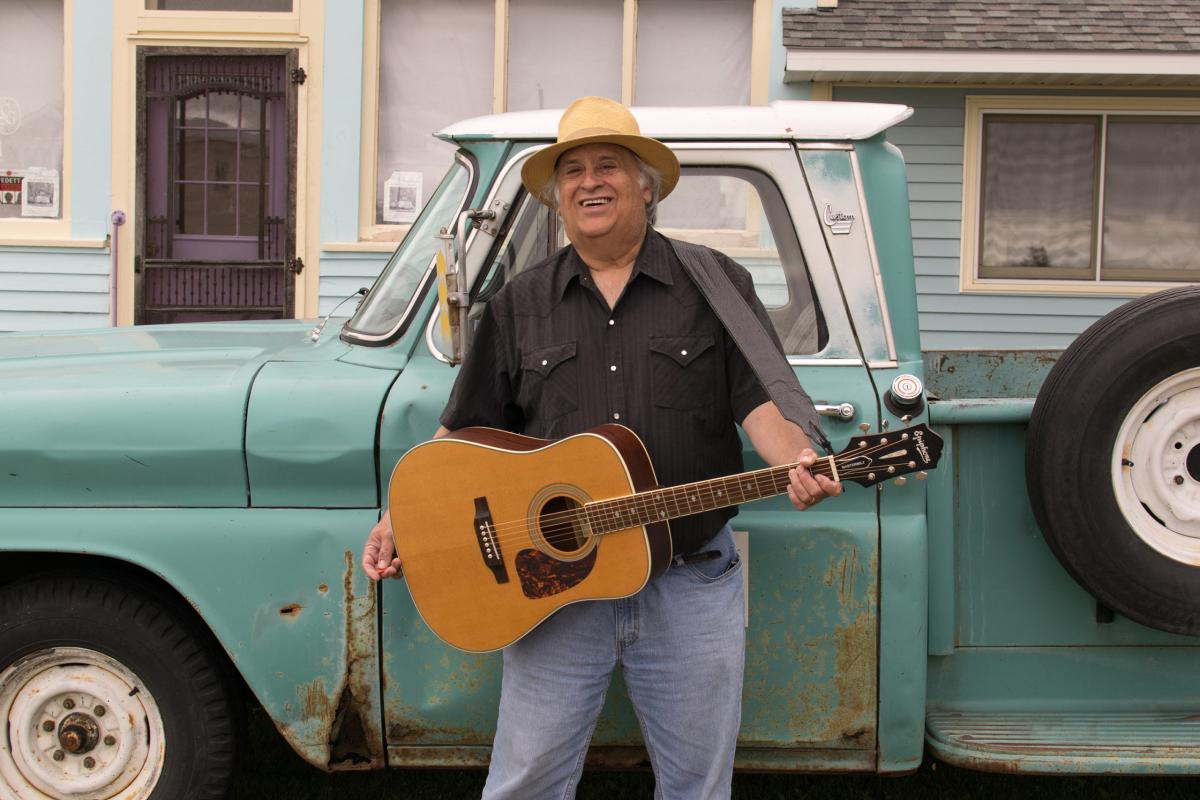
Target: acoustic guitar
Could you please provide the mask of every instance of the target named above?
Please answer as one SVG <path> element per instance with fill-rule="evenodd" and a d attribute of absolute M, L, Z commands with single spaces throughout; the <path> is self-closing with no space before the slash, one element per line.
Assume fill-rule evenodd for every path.
<path fill-rule="evenodd" d="M 670 565 L 673 553 L 668 520 L 786 493 L 792 464 L 659 489 L 646 449 L 633 430 L 609 423 L 563 440 L 546 441 L 488 428 L 468 428 L 414 447 L 399 460 L 389 483 L 389 503 L 396 548 L 415 606 L 432 631 L 450 645 L 471 652 L 494 651 L 518 640 L 561 607 L 574 602 L 631 596 Z M 843 452 L 817 460 L 810 472 L 866 486 L 936 466 L 943 440 L 924 424 L 893 431 L 852 437 Z"/>

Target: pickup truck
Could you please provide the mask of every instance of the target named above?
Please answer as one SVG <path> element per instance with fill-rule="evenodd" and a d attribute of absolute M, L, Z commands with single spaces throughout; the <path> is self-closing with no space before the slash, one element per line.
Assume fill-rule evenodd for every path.
<path fill-rule="evenodd" d="M 904 159 L 884 133 L 912 112 L 900 105 L 783 102 L 752 108 L 635 109 L 642 131 L 670 144 L 683 166 L 680 187 L 660 206 L 658 228 L 669 236 L 717 247 L 748 268 L 799 379 L 815 401 L 836 451 L 854 435 L 927 423 L 946 440 L 938 469 L 848 491 L 800 516 L 781 497 L 744 505 L 734 524 L 748 569 L 747 668 L 737 767 L 748 770 L 905 772 L 925 756 L 980 769 L 1022 772 L 1197 772 L 1200 768 L 1200 648 L 1200 292 L 1181 286 L 1125 305 L 1100 320 L 1064 352 L 921 350 Z M 452 167 L 349 319 L 173 325 L 0 336 L 0 718 L 0 796 L 7 798 L 194 798 L 224 793 L 239 744 L 239 707 L 257 702 L 301 757 L 325 770 L 486 765 L 495 722 L 501 659 L 448 647 L 423 624 L 401 579 L 372 585 L 356 565 L 363 540 L 385 506 L 390 472 L 403 453 L 431 436 L 481 309 L 505 280 L 565 244 L 556 217 L 520 188 L 521 162 L 556 135 L 557 111 L 506 114 L 463 121 L 437 134 L 457 148 Z M 646 763 L 637 724 L 621 689 L 611 692 L 589 755 L 592 764 L 615 768 Z M 421 488 L 433 496 L 462 476 L 428 473 Z"/>

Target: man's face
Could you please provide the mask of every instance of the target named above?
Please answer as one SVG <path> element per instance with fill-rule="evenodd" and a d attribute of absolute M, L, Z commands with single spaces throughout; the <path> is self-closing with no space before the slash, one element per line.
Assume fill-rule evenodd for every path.
<path fill-rule="evenodd" d="M 611 237 L 632 239 L 642 235 L 646 223 L 645 208 L 651 197 L 650 189 L 640 187 L 634 154 L 621 146 L 604 143 L 583 145 L 570 150 L 560 157 L 556 174 L 556 183 L 559 195 L 558 211 L 569 239 L 574 243 Z"/>

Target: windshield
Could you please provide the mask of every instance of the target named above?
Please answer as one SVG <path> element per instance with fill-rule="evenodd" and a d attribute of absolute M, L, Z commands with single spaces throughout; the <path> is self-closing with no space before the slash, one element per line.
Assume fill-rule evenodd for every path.
<path fill-rule="evenodd" d="M 429 269 L 438 245 L 435 235 L 443 228 L 452 229 L 457 213 L 462 206 L 471 181 L 471 169 L 462 159 L 457 159 L 412 227 L 390 259 L 364 301 L 342 331 L 350 339 L 383 340 L 396 332 L 416 292 Z"/>

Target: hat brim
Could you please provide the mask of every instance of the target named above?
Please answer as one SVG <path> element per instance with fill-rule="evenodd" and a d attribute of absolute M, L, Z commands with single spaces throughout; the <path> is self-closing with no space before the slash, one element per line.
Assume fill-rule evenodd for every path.
<path fill-rule="evenodd" d="M 546 190 L 554 176 L 558 160 L 567 151 L 587 144 L 608 143 L 620 145 L 631 151 L 647 164 L 657 170 L 662 176 L 660 199 L 666 197 L 677 185 L 680 172 L 679 162 L 669 147 L 654 139 L 639 135 L 611 133 L 585 136 L 554 144 L 535 153 L 527 159 L 521 170 L 522 181 L 526 189 L 545 205 L 554 207 L 553 197 Z"/>

